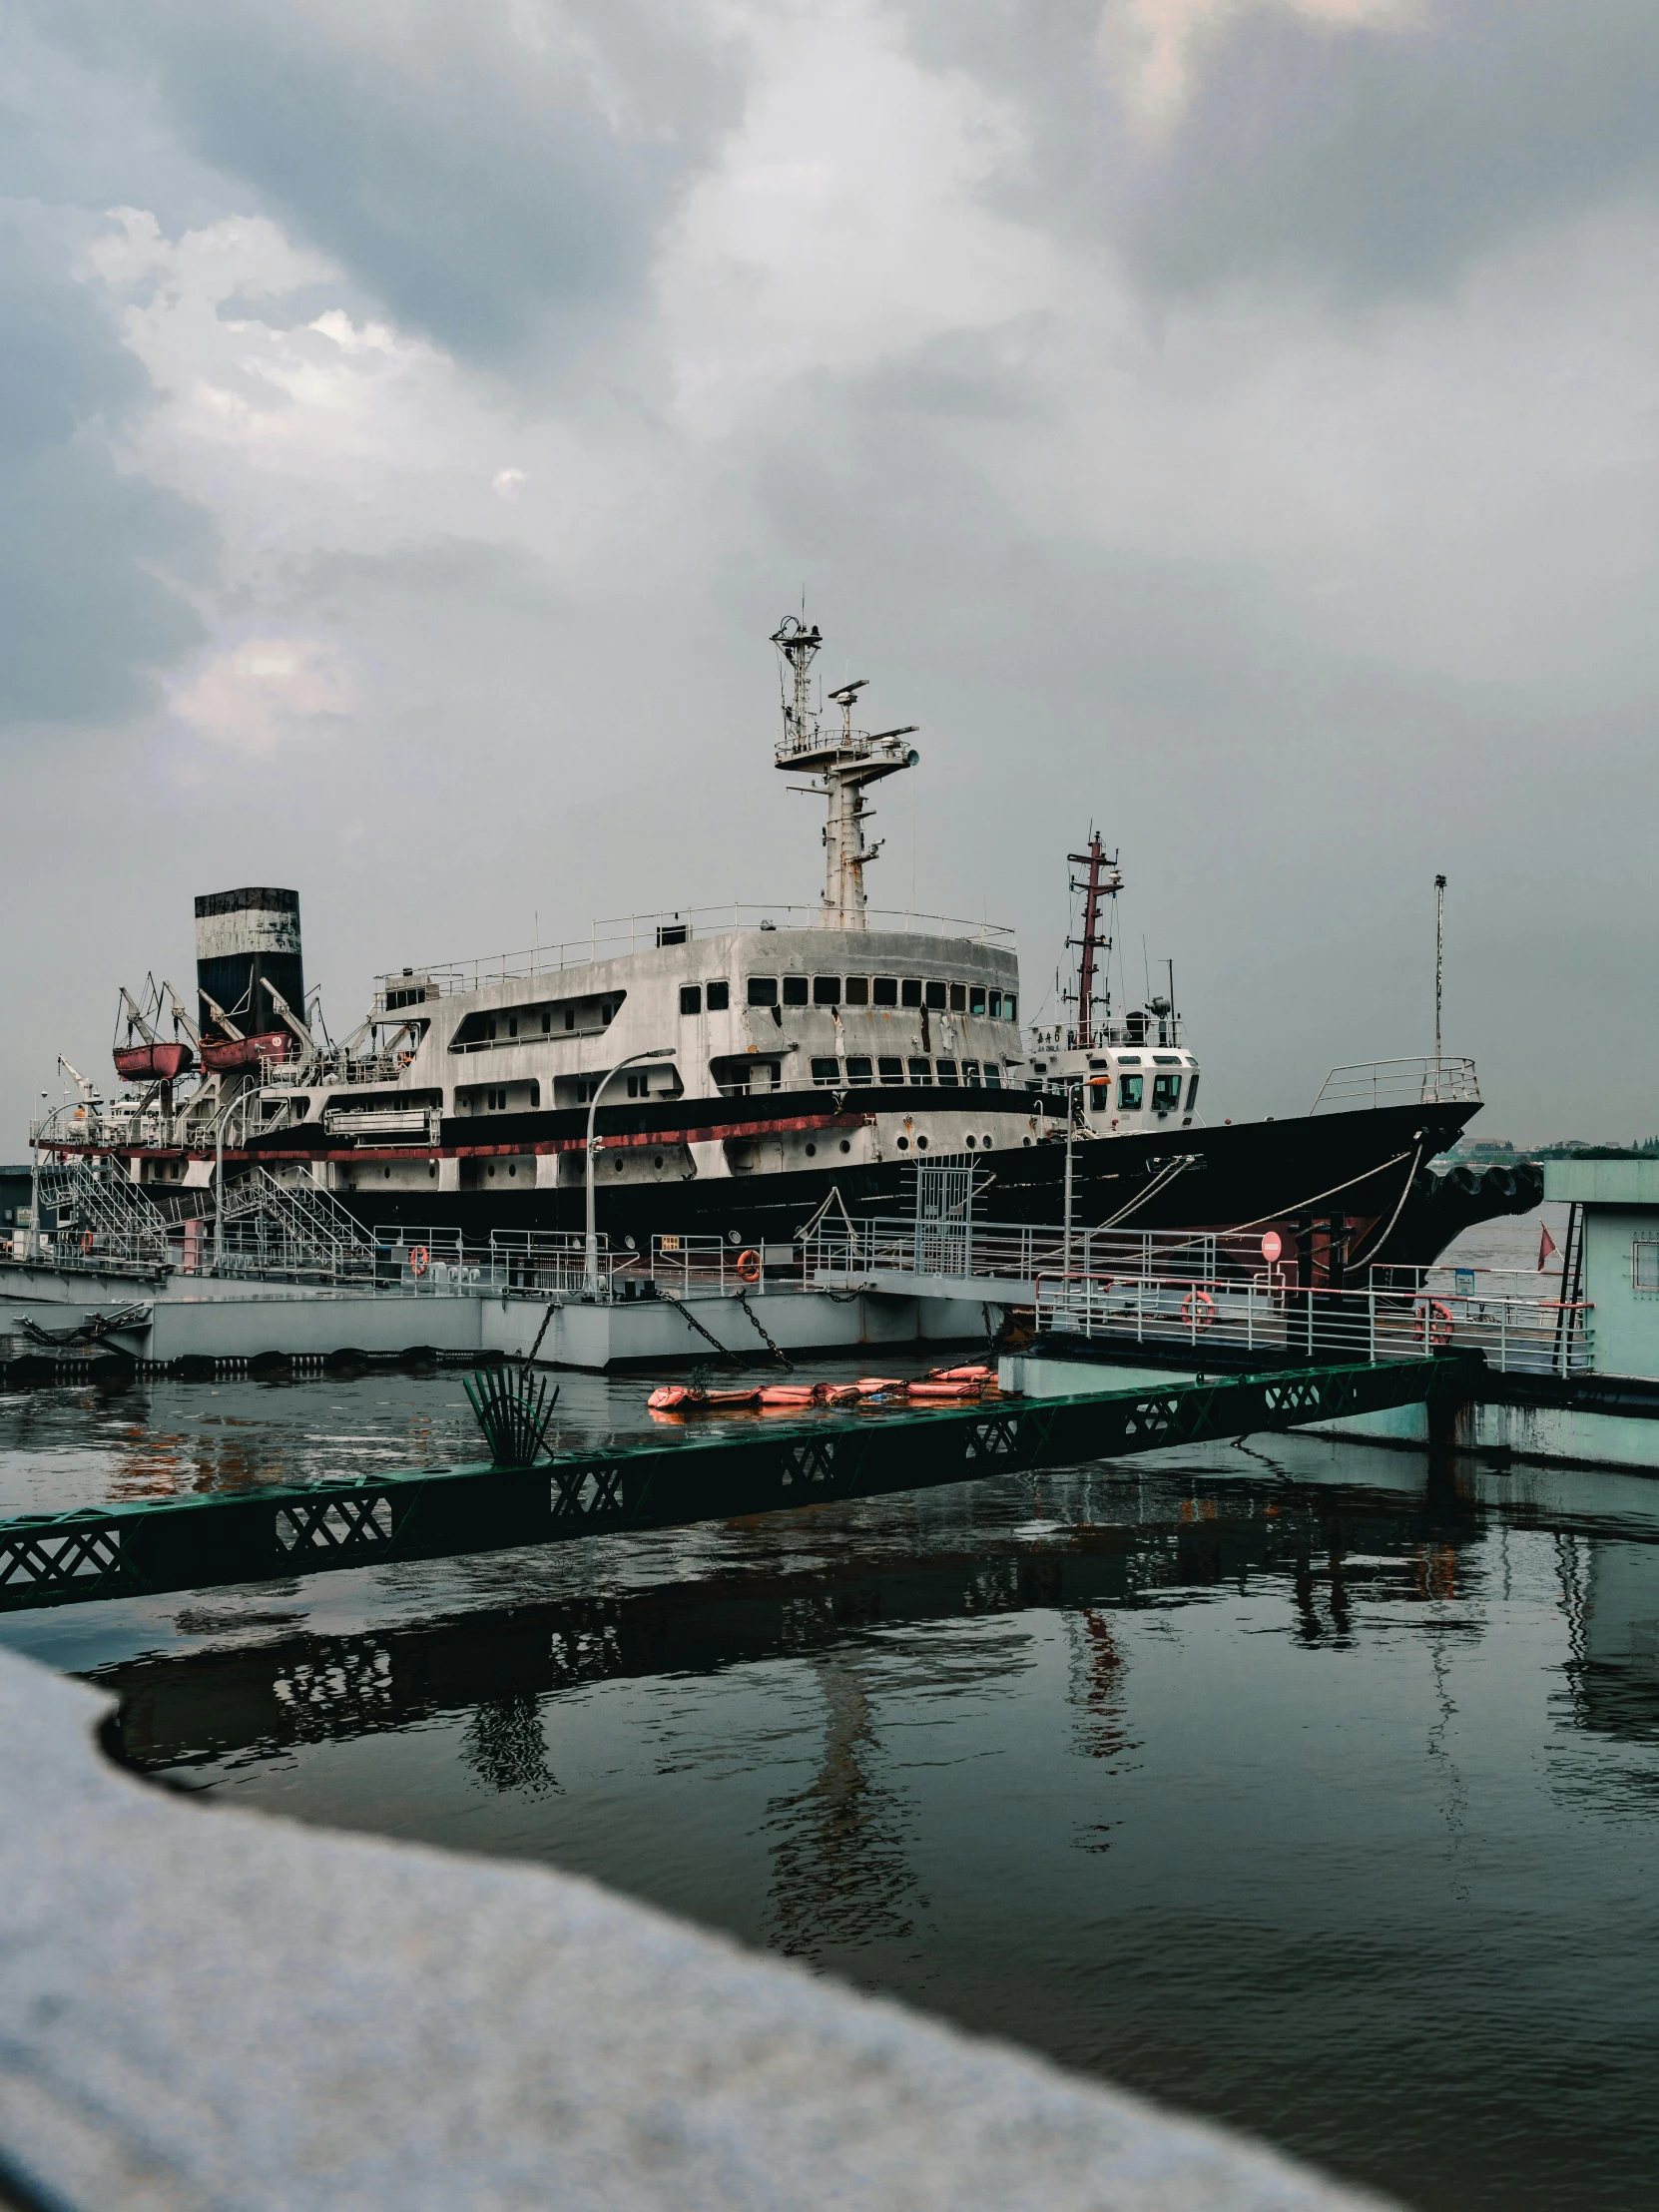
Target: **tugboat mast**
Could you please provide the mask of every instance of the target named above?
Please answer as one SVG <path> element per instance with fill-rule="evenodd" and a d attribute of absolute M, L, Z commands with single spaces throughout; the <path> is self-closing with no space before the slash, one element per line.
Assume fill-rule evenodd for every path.
<path fill-rule="evenodd" d="M 1071 881 L 1072 893 L 1083 891 L 1084 903 L 1081 937 L 1067 939 L 1067 944 L 1080 950 L 1077 993 L 1076 1049 L 1087 1051 L 1094 1046 L 1095 954 L 1111 952 L 1112 936 L 1100 934 L 1100 910 L 1102 897 L 1114 898 L 1124 885 L 1116 853 L 1108 861 L 1099 830 L 1091 830 L 1087 852 L 1067 854 L 1070 864 L 1088 868 L 1084 882 Z"/>
<path fill-rule="evenodd" d="M 917 765 L 919 753 L 903 743 L 919 726 L 905 726 L 872 734 L 852 728 L 852 708 L 867 679 L 850 681 L 828 696 L 840 711 L 840 729 L 826 728 L 822 711 L 813 706 L 810 671 L 823 643 L 820 629 L 790 615 L 771 637 L 794 681 L 781 684 L 784 736 L 776 750 L 776 766 L 785 771 L 806 771 L 820 781 L 812 787 L 827 798 L 826 882 L 821 920 L 823 926 L 861 930 L 867 926 L 863 869 L 879 852 L 881 839 L 866 846 L 864 792 L 874 782 Z"/>

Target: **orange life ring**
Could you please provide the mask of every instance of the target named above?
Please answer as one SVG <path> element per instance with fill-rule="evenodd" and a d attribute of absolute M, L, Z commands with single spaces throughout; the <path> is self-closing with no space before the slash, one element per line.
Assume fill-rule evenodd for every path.
<path fill-rule="evenodd" d="M 1413 1309 L 1413 1322 L 1420 1320 L 1427 1341 L 1431 1348 L 1442 1349 L 1452 1341 L 1454 1323 L 1450 1308 L 1439 1300 L 1419 1299 Z"/>
<path fill-rule="evenodd" d="M 425 1277 L 430 1265 L 430 1253 L 424 1245 L 417 1245 L 411 1249 L 409 1257 L 409 1266 L 411 1274 L 417 1278 Z"/>
<path fill-rule="evenodd" d="M 94 1233 L 89 1229 L 83 1232 L 80 1244 L 83 1255 L 89 1255 L 93 1252 L 95 1242 Z"/>
<path fill-rule="evenodd" d="M 1215 1322 L 1215 1299 L 1201 1288 L 1191 1289 L 1182 1303 L 1181 1318 L 1186 1325 L 1200 1329 L 1208 1329 Z"/>
<path fill-rule="evenodd" d="M 745 1250 L 740 1254 L 736 1263 L 736 1273 L 741 1280 L 747 1283 L 758 1282 L 762 1273 L 762 1261 L 759 1253 L 751 1248 Z"/>

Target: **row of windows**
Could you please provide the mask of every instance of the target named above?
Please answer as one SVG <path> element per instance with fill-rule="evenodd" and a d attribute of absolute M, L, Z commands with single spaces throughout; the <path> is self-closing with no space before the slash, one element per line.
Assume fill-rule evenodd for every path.
<path fill-rule="evenodd" d="M 526 1037 L 554 1034 L 555 1010 L 542 1010 L 539 1016 L 539 1029 L 536 1015 L 505 1015 L 483 1017 L 480 1042 L 495 1042 L 518 1038 L 522 1032 Z M 604 1027 L 609 1027 L 622 1001 L 620 996 L 613 1000 L 601 1000 L 597 1007 L 598 1023 Z M 567 1005 L 562 1011 L 562 1029 L 567 1032 L 577 1029 L 579 1008 Z"/>
<path fill-rule="evenodd" d="M 987 1088 L 995 1091 L 1002 1087 L 1001 1068 L 994 1063 L 968 1059 L 884 1056 L 874 1058 L 850 1055 L 843 1061 L 830 1057 L 814 1057 L 811 1062 L 812 1080 L 817 1087 L 864 1086 L 876 1083 L 887 1086 Z"/>
<path fill-rule="evenodd" d="M 1152 1080 L 1152 1110 L 1159 1114 L 1180 1112 L 1183 1076 L 1178 1072 L 1156 1074 Z M 1145 1077 L 1138 1073 L 1122 1073 L 1118 1080 L 1117 1112 L 1140 1112 L 1145 1099 Z M 1094 1078 L 1088 1085 L 1090 1111 L 1101 1115 L 1109 1111 L 1111 1088 L 1110 1079 Z M 1194 1071 L 1187 1090 L 1186 1112 L 1194 1112 L 1199 1085 L 1199 1073 Z"/>
<path fill-rule="evenodd" d="M 747 981 L 748 1004 L 755 1007 L 804 1006 L 898 1007 L 950 1011 L 1012 1022 L 1017 1019 L 1017 994 L 983 986 L 911 977 L 815 975 L 786 975 L 781 978 L 753 975 Z"/>
<path fill-rule="evenodd" d="M 683 985 L 680 990 L 680 1011 L 682 1015 L 695 1015 L 704 1010 L 705 1002 L 709 1013 L 727 1011 L 730 1003 L 730 988 L 728 980 L 720 979 L 708 982 L 706 986 L 695 984 Z"/>

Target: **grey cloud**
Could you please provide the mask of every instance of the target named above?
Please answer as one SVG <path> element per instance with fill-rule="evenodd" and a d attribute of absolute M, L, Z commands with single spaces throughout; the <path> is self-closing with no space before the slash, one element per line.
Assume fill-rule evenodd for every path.
<path fill-rule="evenodd" d="M 1196 67 L 1192 101 L 1162 147 L 1138 144 L 1094 57 L 1102 0 L 1071 0 L 1059 9 L 976 7 L 917 0 L 910 15 L 916 45 L 931 62 L 955 61 L 1024 108 L 1030 128 L 1027 163 L 1005 192 L 1057 228 L 1110 237 L 1148 285 L 1183 289 L 1282 271 L 1360 297 L 1443 286 L 1472 259 L 1526 230 L 1659 183 L 1659 14 L 1648 0 L 1426 0 L 1413 24 L 1330 29 L 1275 7 L 1243 13 Z"/>
<path fill-rule="evenodd" d="M 158 674 L 202 634 L 194 611 L 164 575 L 202 570 L 210 546 L 206 525 L 186 502 L 115 469 L 106 434 L 147 394 L 147 382 L 82 289 L 60 272 L 68 251 L 63 239 L 44 240 L 16 222 L 0 226 L 0 497 L 8 522 L 0 541 L 0 720 L 15 724 L 126 720 L 154 705 Z"/>
<path fill-rule="evenodd" d="M 465 354 L 509 353 L 552 312 L 578 332 L 637 287 L 662 213 L 691 164 L 733 110 L 734 87 L 719 40 L 632 0 L 519 9 L 453 8 L 444 0 L 413 0 L 398 9 L 343 9 L 308 0 L 276 10 L 246 0 L 161 0 L 137 10 L 123 0 L 54 0 L 35 17 L 43 32 L 73 41 L 84 62 L 149 81 L 191 151 L 259 194 L 262 204 L 339 260 L 406 322 Z"/>

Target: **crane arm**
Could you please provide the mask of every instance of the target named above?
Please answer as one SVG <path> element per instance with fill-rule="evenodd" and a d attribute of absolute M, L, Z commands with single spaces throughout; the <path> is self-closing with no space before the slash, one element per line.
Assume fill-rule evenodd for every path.
<path fill-rule="evenodd" d="M 261 977 L 263 987 L 269 995 L 279 1017 L 305 1049 L 308 1056 L 314 1058 L 317 1054 L 317 1048 L 311 1033 L 302 1021 L 292 1010 L 288 1003 L 268 978 Z"/>
<path fill-rule="evenodd" d="M 182 1029 L 193 1047 L 200 1052 L 201 1040 L 200 1033 L 186 1011 L 181 995 L 172 983 L 164 980 L 164 988 L 167 992 L 172 1006 L 172 1013 L 176 1026 Z"/>
<path fill-rule="evenodd" d="M 158 1042 L 157 1036 L 137 1002 L 125 986 L 118 986 L 121 999 L 125 1007 L 130 1029 L 136 1029 L 147 1044 L 154 1045 Z"/>

